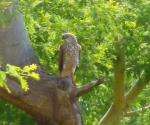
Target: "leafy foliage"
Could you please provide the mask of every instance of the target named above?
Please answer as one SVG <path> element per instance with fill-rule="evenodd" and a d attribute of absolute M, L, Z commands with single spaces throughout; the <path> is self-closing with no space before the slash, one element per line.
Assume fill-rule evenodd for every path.
<path fill-rule="evenodd" d="M 0 3 L 0 11 L 3 12 L 9 7 L 7 6 L 10 6 L 12 2 L 9 0 L 2 0 Z"/>
<path fill-rule="evenodd" d="M 13 107 L 15 106 L 8 104 L 10 103 L 3 102 L 5 101 L 0 100 L 0 115 L 1 113 L 0 118 L 0 125 L 11 125 L 9 124 L 14 125 L 26 125 L 30 124 L 32 125 L 36 125 L 33 121 L 30 116 L 27 116 L 27 114 L 16 107 Z"/>
<path fill-rule="evenodd" d="M 7 85 L 7 76 L 8 76 L 18 79 L 20 83 L 23 90 L 26 91 L 29 89 L 28 86 L 27 80 L 28 78 L 32 78 L 36 80 L 39 80 L 40 79 L 39 74 L 35 72 L 37 70 L 37 66 L 34 64 L 27 66 L 26 66 L 22 69 L 19 67 L 8 64 L 6 66 L 6 71 L 0 71 L 0 87 L 3 87 L 7 89 L 9 93 L 10 91 L 11 93 L 11 91 Z"/>
<path fill-rule="evenodd" d="M 14 13 L 14 11 L 12 7 L 12 6 L 14 2 L 13 2 L 10 0 L 1 0 L 0 3 L 0 27 L 3 27 L 10 23 L 10 21 L 14 18 L 16 13 Z"/>

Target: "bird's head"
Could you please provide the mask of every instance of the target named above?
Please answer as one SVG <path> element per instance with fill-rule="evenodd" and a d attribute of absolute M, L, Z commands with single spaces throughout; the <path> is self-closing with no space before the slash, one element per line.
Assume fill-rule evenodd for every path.
<path fill-rule="evenodd" d="M 65 43 L 77 43 L 77 40 L 76 36 L 71 33 L 65 33 L 65 35 L 64 33 L 62 37 Z"/>

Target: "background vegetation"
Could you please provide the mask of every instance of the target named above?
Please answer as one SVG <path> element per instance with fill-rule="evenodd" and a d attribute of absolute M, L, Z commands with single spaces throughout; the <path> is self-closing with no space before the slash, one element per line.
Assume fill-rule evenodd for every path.
<path fill-rule="evenodd" d="M 55 75 L 58 75 L 58 53 L 59 47 L 63 42 L 61 38 L 62 33 L 67 32 L 72 32 L 77 36 L 78 40 L 82 47 L 81 60 L 80 68 L 76 73 L 76 78 L 79 86 L 84 84 L 94 79 L 104 76 L 106 80 L 105 85 L 96 89 L 91 93 L 80 100 L 82 106 L 84 118 L 86 122 L 86 125 L 96 125 L 100 119 L 108 109 L 112 101 L 113 95 L 113 63 L 115 59 L 115 55 L 114 42 L 122 36 L 125 42 L 126 64 L 126 90 L 128 90 L 144 71 L 150 76 L 150 4 L 150 0 L 56 0 L 20 0 L 20 10 L 24 15 L 26 27 L 30 37 L 32 46 L 40 62 L 46 71 Z M 26 114 L 12 106 L 1 101 L 0 104 L 0 115 L 0 125 L 26 125 L 28 124 L 33 125 L 35 124 Z M 149 125 L 150 117 L 150 111 L 146 110 L 131 117 L 126 117 L 121 121 L 120 125 Z M 150 89 L 148 84 L 141 94 L 140 94 L 130 110 L 134 110 L 149 105 L 150 101 Z"/>

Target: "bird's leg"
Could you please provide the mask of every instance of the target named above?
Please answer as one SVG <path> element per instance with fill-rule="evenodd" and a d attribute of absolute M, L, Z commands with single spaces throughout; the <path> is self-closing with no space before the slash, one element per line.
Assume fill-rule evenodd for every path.
<path fill-rule="evenodd" d="M 60 77 L 59 79 L 60 81 L 58 83 L 58 88 L 62 90 L 65 90 L 66 92 L 66 90 L 71 92 L 73 87 L 72 88 L 73 84 L 72 86 L 72 81 L 71 76 L 66 76 L 64 77 Z"/>
<path fill-rule="evenodd" d="M 71 77 L 73 85 L 76 87 L 76 80 L 75 82 L 73 73 L 71 73 Z"/>

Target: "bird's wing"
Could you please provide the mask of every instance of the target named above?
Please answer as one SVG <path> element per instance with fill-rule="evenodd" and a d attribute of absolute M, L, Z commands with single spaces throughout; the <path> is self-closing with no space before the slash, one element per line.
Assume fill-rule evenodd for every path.
<path fill-rule="evenodd" d="M 63 46 L 60 46 L 59 57 L 59 71 L 62 72 L 63 68 Z"/>

